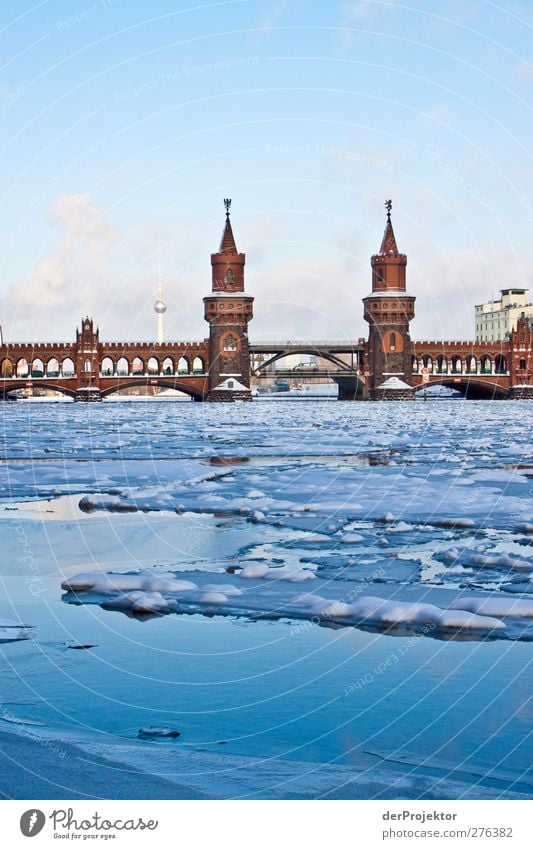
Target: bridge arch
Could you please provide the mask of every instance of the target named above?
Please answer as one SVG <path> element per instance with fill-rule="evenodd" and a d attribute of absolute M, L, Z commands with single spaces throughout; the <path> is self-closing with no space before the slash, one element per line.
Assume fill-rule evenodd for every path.
<path fill-rule="evenodd" d="M 258 365 L 254 370 L 256 374 L 264 372 L 269 367 L 279 360 L 295 355 L 307 355 L 314 356 L 332 363 L 340 369 L 350 373 L 354 370 L 349 364 L 342 360 L 334 354 L 325 351 L 323 352 L 308 346 L 302 345 L 302 347 L 291 347 L 291 351 L 280 351 L 275 353 L 267 360 Z M 298 376 L 296 371 L 295 376 Z"/>
<path fill-rule="evenodd" d="M 159 379 L 155 378 L 151 378 L 144 383 L 138 380 L 124 380 L 118 381 L 110 386 L 101 389 L 101 397 L 103 398 L 129 388 L 137 388 L 140 386 L 157 386 L 161 388 L 172 389 L 182 392 L 197 401 L 203 401 L 207 394 L 195 387 L 171 378 L 160 377 Z"/>
<path fill-rule="evenodd" d="M 43 380 L 39 380 L 38 384 L 38 388 L 58 392 L 68 397 L 73 398 L 76 396 L 76 392 L 75 388 L 68 388 L 59 384 L 55 384 L 53 381 Z M 27 381 L 19 379 L 2 386 L 0 383 L 0 397 L 4 398 L 12 392 L 17 390 L 24 389 Z"/>
<path fill-rule="evenodd" d="M 440 385 L 459 391 L 465 398 L 475 400 L 489 400 L 504 399 L 508 397 L 508 387 L 502 386 L 494 381 L 483 379 L 471 379 L 467 373 L 463 378 L 460 383 L 456 383 L 452 377 L 446 377 L 444 374 L 442 377 L 432 376 L 427 384 L 421 384 L 417 385 L 416 390 L 421 390 L 425 387 Z"/>

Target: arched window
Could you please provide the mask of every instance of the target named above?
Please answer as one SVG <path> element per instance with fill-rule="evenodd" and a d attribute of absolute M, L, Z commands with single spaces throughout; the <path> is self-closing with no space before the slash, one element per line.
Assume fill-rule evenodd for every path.
<path fill-rule="evenodd" d="M 230 285 L 234 283 L 234 274 L 232 269 L 228 268 L 226 271 L 225 276 L 225 283 Z"/>
<path fill-rule="evenodd" d="M 49 376 L 55 377 L 59 376 L 60 369 L 59 365 L 59 361 L 55 357 L 50 359 L 47 365 L 46 371 L 46 375 Z"/>
<path fill-rule="evenodd" d="M 13 362 L 7 358 L 2 361 L 1 370 L 1 375 L 3 378 L 12 377 L 13 375 Z"/>
<path fill-rule="evenodd" d="M 101 364 L 101 372 L 102 376 L 112 376 L 114 372 L 114 365 L 113 360 L 109 357 L 104 357 Z"/>
<path fill-rule="evenodd" d="M 84 364 L 84 369 L 85 373 L 89 373 L 92 372 L 92 361 L 87 359 Z"/>
<path fill-rule="evenodd" d="M 31 376 L 34 377 L 42 377 L 44 374 L 44 362 L 39 358 L 35 358 L 32 363 Z"/>
<path fill-rule="evenodd" d="M 116 370 L 117 376 L 127 376 L 129 372 L 129 365 L 128 361 L 125 357 L 121 357 L 118 361 Z"/>
<path fill-rule="evenodd" d="M 163 374 L 168 375 L 172 375 L 174 371 L 174 362 L 170 357 L 166 357 L 163 362 L 162 369 Z"/>
<path fill-rule="evenodd" d="M 198 356 L 194 358 L 193 365 L 193 373 L 203 373 L 204 371 L 204 363 L 202 359 L 202 358 Z"/>
<path fill-rule="evenodd" d="M 519 362 L 519 369 L 521 370 L 525 370 L 526 368 L 526 360 L 522 358 Z"/>
<path fill-rule="evenodd" d="M 70 377 L 74 376 L 75 372 L 75 366 L 73 360 L 70 358 L 65 358 L 62 363 L 61 369 L 63 377 Z"/>
<path fill-rule="evenodd" d="M 188 361 L 186 357 L 181 357 L 178 362 L 178 374 L 188 374 L 190 370 L 190 366 Z"/>
<path fill-rule="evenodd" d="M 396 334 L 392 331 L 389 335 L 389 346 L 391 351 L 395 351 L 396 347 Z"/>
<path fill-rule="evenodd" d="M 234 334 L 230 333 L 224 337 L 223 344 L 223 350 L 231 352 L 237 351 L 238 342 L 237 338 Z"/>
<path fill-rule="evenodd" d="M 414 355 L 412 358 L 412 371 L 414 372 L 418 372 L 418 360 Z"/>
<path fill-rule="evenodd" d="M 141 358 L 135 357 L 132 363 L 132 374 L 136 376 L 142 375 L 144 372 L 144 364 Z"/>
<path fill-rule="evenodd" d="M 150 357 L 148 361 L 148 365 L 147 369 L 149 374 L 153 375 L 159 373 L 159 365 L 158 360 L 154 357 Z"/>

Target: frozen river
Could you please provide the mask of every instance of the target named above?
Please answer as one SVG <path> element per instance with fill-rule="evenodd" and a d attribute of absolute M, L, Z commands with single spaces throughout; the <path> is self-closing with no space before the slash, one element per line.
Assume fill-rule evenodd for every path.
<path fill-rule="evenodd" d="M 3 403 L 0 476 L 1 593 L 0 602 L 0 729 L 34 743 L 36 775 L 52 781 L 57 797 L 71 798 L 78 790 L 50 773 L 51 746 L 69 740 L 89 760 L 103 758 L 162 777 L 170 786 L 217 797 L 489 798 L 533 795 L 531 731 L 531 653 L 533 630 L 533 461 L 530 402 L 438 402 L 408 404 L 272 403 L 217 405 L 143 401 L 94 405 Z M 181 737 L 150 737 L 152 727 L 180 732 Z"/>

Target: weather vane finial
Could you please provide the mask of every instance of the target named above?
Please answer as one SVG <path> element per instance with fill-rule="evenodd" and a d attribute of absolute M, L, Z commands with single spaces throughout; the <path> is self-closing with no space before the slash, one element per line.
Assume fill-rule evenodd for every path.
<path fill-rule="evenodd" d="M 231 201 L 232 203 L 231 199 L 227 198 L 225 198 L 224 201 L 224 203 L 226 211 L 226 216 L 229 217 L 230 213 Z"/>
<path fill-rule="evenodd" d="M 387 211 L 387 218 L 390 223 L 391 218 L 392 202 L 392 201 L 393 200 L 389 199 L 385 201 L 385 207 Z"/>

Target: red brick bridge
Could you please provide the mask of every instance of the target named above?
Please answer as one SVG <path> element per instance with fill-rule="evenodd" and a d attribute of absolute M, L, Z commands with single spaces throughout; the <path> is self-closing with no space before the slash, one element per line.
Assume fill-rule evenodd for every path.
<path fill-rule="evenodd" d="M 414 315 L 415 296 L 406 291 L 406 256 L 398 251 L 387 201 L 387 222 L 379 254 L 372 256 L 372 292 L 363 299 L 364 317 L 369 325 L 368 340 L 326 342 L 249 342 L 247 325 L 253 316 L 253 296 L 245 292 L 244 275 L 245 255 L 237 251 L 229 216 L 230 201 L 226 201 L 226 219 L 219 251 L 211 255 L 212 277 L 211 293 L 204 297 L 204 316 L 209 325 L 209 337 L 201 341 L 167 342 L 103 342 L 91 318 L 84 318 L 73 342 L 0 343 L 0 396 L 7 397 L 15 390 L 25 389 L 29 395 L 36 388 L 57 390 L 79 401 L 96 401 L 125 388 L 153 386 L 178 390 L 197 400 L 224 401 L 251 400 L 251 379 L 261 380 L 273 366 L 277 375 L 298 376 L 298 371 L 283 368 L 283 359 L 296 353 L 316 355 L 321 363 L 311 375 L 330 378 L 338 384 L 340 399 L 412 399 L 415 390 L 437 384 L 457 389 L 470 398 L 533 398 L 533 322 L 523 316 L 507 339 L 495 343 L 463 341 L 411 341 L 408 327 Z"/>

